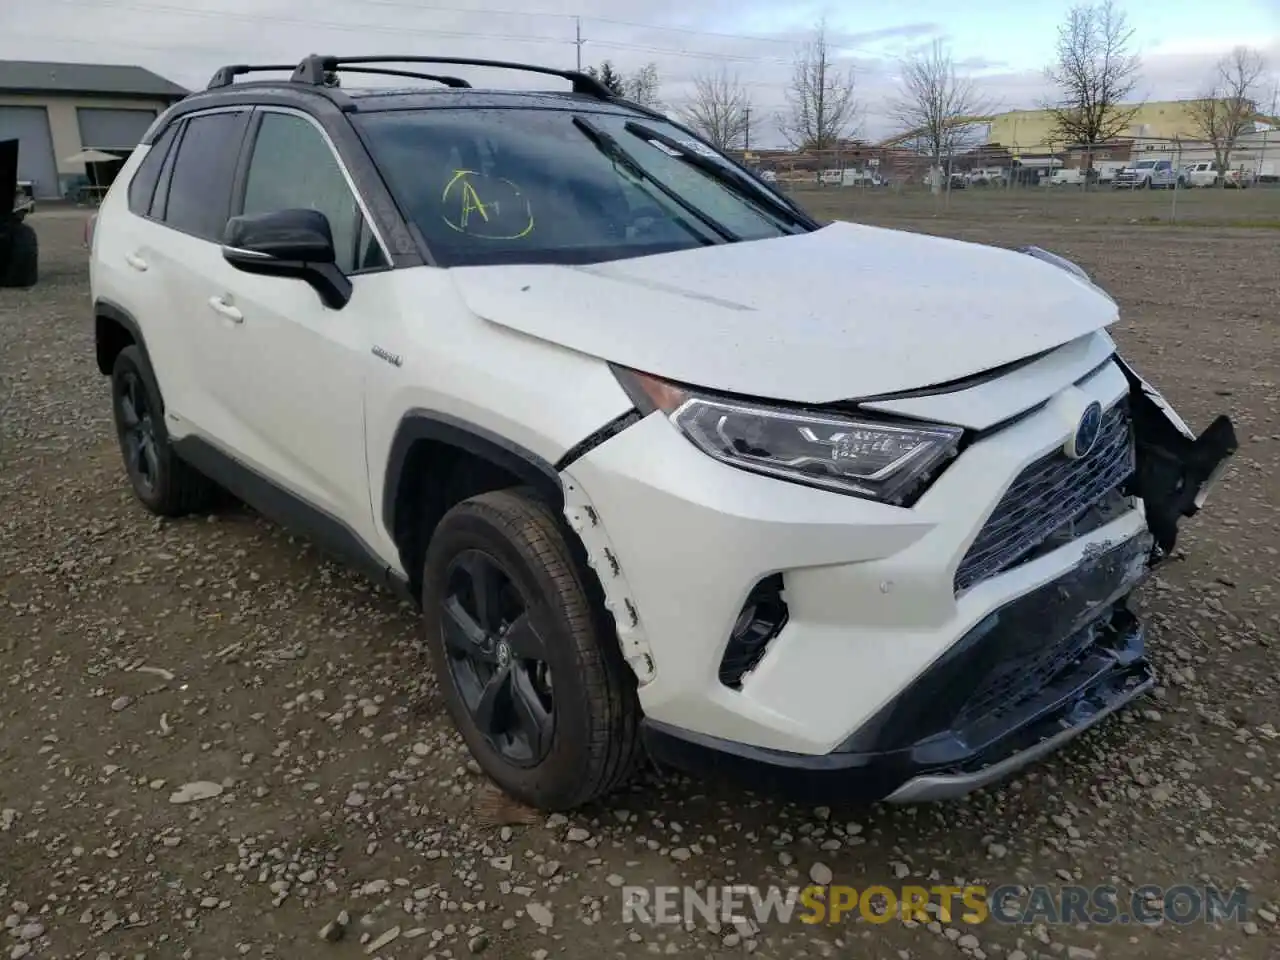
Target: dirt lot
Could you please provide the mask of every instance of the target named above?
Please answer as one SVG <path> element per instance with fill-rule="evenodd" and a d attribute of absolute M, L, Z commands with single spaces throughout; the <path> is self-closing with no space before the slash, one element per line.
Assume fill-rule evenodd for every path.
<path fill-rule="evenodd" d="M 1125 315 L 1116 335 L 1132 358 L 1198 428 L 1219 411 L 1231 412 L 1244 446 L 1204 514 L 1185 525 L 1179 554 L 1142 593 L 1163 685 L 1154 696 L 1013 782 L 954 805 L 892 809 L 798 808 L 712 785 L 653 774 L 607 804 L 572 817 L 505 825 L 447 722 L 409 609 L 317 556 L 308 545 L 243 511 L 174 524 L 148 518 L 127 492 L 110 425 L 107 385 L 94 369 L 81 212 L 42 213 L 35 220 L 44 251 L 42 284 L 32 291 L 0 291 L 0 917 L 7 916 L 1 956 L 118 958 L 347 957 L 636 957 L 648 955 L 899 958 L 1280 957 L 1280 818 L 1279 670 L 1280 398 L 1280 230 L 1222 226 L 1274 217 L 1280 193 L 1197 197 L 1193 226 L 1152 226 L 1168 197 L 1034 199 L 1029 206 L 959 196 L 938 216 L 930 198 L 813 196 L 820 211 L 1000 244 L 1039 243 L 1078 259 L 1116 294 Z M 839 884 L 1113 884 L 1126 894 L 1133 885 L 1249 887 L 1248 921 L 1159 925 L 875 923 L 657 926 L 623 922 L 619 884 L 806 884 L 826 868 Z M 179 804 L 185 783 L 216 783 L 220 795 Z M 347 911 L 344 939 L 323 943 L 319 932 Z"/>

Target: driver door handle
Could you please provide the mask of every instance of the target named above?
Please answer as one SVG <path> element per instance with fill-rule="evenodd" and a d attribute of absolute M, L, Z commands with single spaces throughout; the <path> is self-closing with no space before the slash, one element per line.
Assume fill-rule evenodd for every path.
<path fill-rule="evenodd" d="M 234 306 L 228 303 L 219 296 L 214 296 L 209 298 L 208 302 L 210 307 L 217 313 L 226 319 L 237 324 L 243 323 L 244 318 L 242 312 Z"/>
<path fill-rule="evenodd" d="M 148 265 L 146 261 L 135 254 L 126 254 L 125 259 L 129 266 L 140 272 L 144 272 L 148 269 Z"/>

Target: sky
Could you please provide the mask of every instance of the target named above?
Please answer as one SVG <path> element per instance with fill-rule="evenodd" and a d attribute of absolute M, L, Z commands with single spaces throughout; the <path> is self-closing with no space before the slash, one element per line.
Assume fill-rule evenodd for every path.
<path fill-rule="evenodd" d="M 845 3 L 763 0 L 429 0 L 44 0 L 39 4 L 0 0 L 0 59 L 140 64 L 190 89 L 201 89 L 218 66 L 230 62 L 295 62 L 307 53 L 451 55 L 532 62 L 561 67 L 587 66 L 608 59 L 626 73 L 652 62 L 659 68 L 664 105 L 676 111 L 689 102 L 695 78 L 724 69 L 747 89 L 753 103 L 753 145 L 782 146 L 775 118 L 786 107 L 786 89 L 798 49 L 823 16 L 840 66 L 853 68 L 861 116 L 857 134 L 876 140 L 896 132 L 888 111 L 902 57 L 939 39 L 946 43 L 961 70 L 973 76 L 984 100 L 996 110 L 1034 108 L 1054 94 L 1043 73 L 1071 0 L 1041 0 L 1037 3 L 955 3 L 933 0 Z M 1280 82 L 1280 0 L 1121 0 L 1144 64 L 1136 93 L 1144 100 L 1187 98 L 1202 90 L 1216 60 L 1237 44 L 1251 47 L 1266 55 L 1271 72 L 1263 100 L 1271 101 L 1272 83 Z M 524 87 L 547 83 L 517 74 L 457 70 L 477 85 Z"/>

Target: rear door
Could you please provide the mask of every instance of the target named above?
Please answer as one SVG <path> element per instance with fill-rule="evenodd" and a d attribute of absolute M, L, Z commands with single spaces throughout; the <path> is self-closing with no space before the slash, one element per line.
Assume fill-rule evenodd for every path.
<path fill-rule="evenodd" d="M 153 326 L 160 337 L 158 365 L 164 365 L 162 389 L 166 398 L 166 420 L 175 438 L 194 431 L 222 447 L 235 446 L 234 422 L 216 398 L 213 387 L 233 363 L 237 326 L 210 301 L 227 267 L 221 255 L 221 237 L 228 218 L 237 163 L 253 108 L 242 106 L 199 113 L 186 117 L 156 187 L 150 215 L 158 226 L 148 234 L 146 246 L 133 252 L 145 263 L 145 272 L 158 278 L 164 292 L 163 317 Z M 154 336 L 148 327 L 147 338 L 150 347 Z"/>
<path fill-rule="evenodd" d="M 182 123 L 170 124 L 149 147 L 132 157 L 98 211 L 92 232 L 91 285 L 94 296 L 131 316 L 143 332 L 151 362 L 168 409 L 182 409 L 181 387 L 189 377 L 182 367 L 186 361 L 181 349 L 181 337 L 167 329 L 172 315 L 168 305 L 170 293 L 158 267 L 157 252 L 165 247 L 168 231 L 154 216 L 158 185 L 173 161 L 173 147 L 180 135 Z"/>

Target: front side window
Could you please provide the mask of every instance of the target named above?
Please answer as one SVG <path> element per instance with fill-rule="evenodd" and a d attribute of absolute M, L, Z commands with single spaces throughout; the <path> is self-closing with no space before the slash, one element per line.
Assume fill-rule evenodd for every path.
<path fill-rule="evenodd" d="M 591 263 L 728 242 L 776 237 L 808 229 L 765 185 L 727 183 L 699 168 L 693 154 L 724 168 L 728 164 L 705 145 L 663 120 L 623 113 L 542 109 L 431 109 L 360 114 L 354 117 L 392 193 L 441 266 L 496 263 Z"/>
<path fill-rule="evenodd" d="M 301 116 L 268 111 L 263 116 L 254 144 L 245 184 L 243 214 L 252 215 L 304 208 L 323 212 L 329 221 L 335 248 L 337 266 L 345 273 L 385 266 L 386 262 L 329 144 L 315 125 Z"/>

